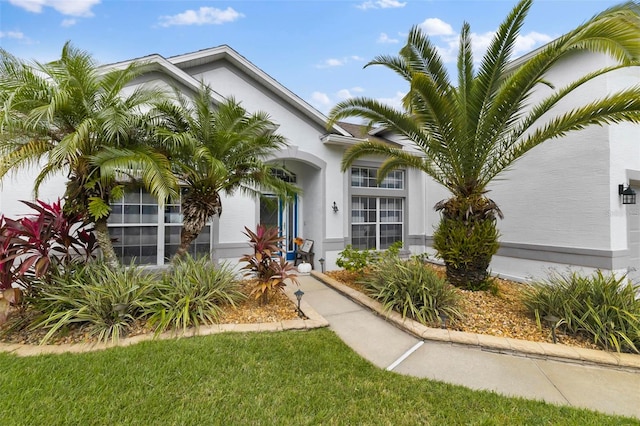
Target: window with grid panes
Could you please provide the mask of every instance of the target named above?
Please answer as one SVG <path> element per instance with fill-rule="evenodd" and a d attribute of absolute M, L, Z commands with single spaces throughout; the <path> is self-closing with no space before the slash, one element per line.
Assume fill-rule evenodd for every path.
<path fill-rule="evenodd" d="M 125 192 L 124 197 L 111 203 L 112 212 L 109 218 L 109 233 L 113 241 L 114 250 L 122 263 L 126 265 L 133 261 L 138 264 L 157 264 L 158 244 L 158 205 L 154 197 L 140 189 Z"/>
<path fill-rule="evenodd" d="M 111 202 L 112 212 L 109 218 L 109 230 L 116 253 L 123 264 L 128 264 L 132 261 L 138 264 L 155 264 L 169 261 L 176 252 L 180 243 L 180 232 L 182 224 L 182 218 L 180 200 L 175 201 L 165 205 L 164 214 L 160 216 L 157 202 L 152 195 L 143 190 L 138 189 L 127 191 L 122 199 Z M 190 247 L 189 252 L 192 256 L 206 255 L 210 252 L 211 226 L 207 225 Z"/>
<path fill-rule="evenodd" d="M 182 226 L 181 199 L 165 205 L 164 222 L 165 226 L 164 239 L 164 253 L 165 263 L 169 261 L 176 253 L 180 245 L 180 234 Z M 189 248 L 189 254 L 194 258 L 209 254 L 210 250 L 211 226 L 206 225 L 195 240 L 191 244 Z M 184 188 L 181 192 L 181 198 L 186 190 Z"/>
<path fill-rule="evenodd" d="M 377 172 L 376 168 L 355 166 L 351 168 L 351 185 L 352 189 L 351 206 L 351 245 L 357 249 L 375 249 L 379 250 L 386 249 L 394 243 L 403 240 L 405 172 L 401 170 L 393 171 L 378 185 L 377 180 Z"/>

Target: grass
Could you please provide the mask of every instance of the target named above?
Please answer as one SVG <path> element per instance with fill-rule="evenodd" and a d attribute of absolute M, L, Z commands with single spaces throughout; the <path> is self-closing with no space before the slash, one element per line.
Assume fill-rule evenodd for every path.
<path fill-rule="evenodd" d="M 3 396 L 2 425 L 64 424 L 191 425 L 210 424 L 381 424 L 385 425 L 432 424 L 524 424 L 602 425 L 640 424 L 633 420 L 539 402 L 503 397 L 493 393 L 473 391 L 457 386 L 404 376 L 378 369 L 356 355 L 329 330 L 316 330 L 305 332 L 226 334 L 188 339 L 146 342 L 135 346 L 85 354 L 50 355 L 26 358 L 0 353 L 0 362 L 3 366 L 0 384 Z"/>

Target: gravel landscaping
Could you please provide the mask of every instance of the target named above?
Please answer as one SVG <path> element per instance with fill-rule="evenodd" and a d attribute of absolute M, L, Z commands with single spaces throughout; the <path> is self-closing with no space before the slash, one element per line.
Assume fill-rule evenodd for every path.
<path fill-rule="evenodd" d="M 551 329 L 543 323 L 541 329 L 537 324 L 535 318 L 527 312 L 521 301 L 524 284 L 502 279 L 495 279 L 496 292 L 470 291 L 457 289 L 461 296 L 461 310 L 464 315 L 463 320 L 449 326 L 453 330 L 533 341 L 552 343 Z M 343 270 L 327 271 L 327 275 L 363 293 L 364 287 L 357 282 L 361 278 L 360 274 Z M 569 336 L 558 332 L 558 342 L 567 345 L 593 349 L 600 349 L 587 338 L 580 336 Z M 444 268 L 436 265 L 431 266 L 444 276 Z"/>
<path fill-rule="evenodd" d="M 251 294 L 252 282 L 245 281 L 241 291 L 248 297 L 236 307 L 225 306 L 223 312 L 220 316 L 218 323 L 223 324 L 247 324 L 276 322 L 299 318 L 294 304 L 283 292 L 271 293 L 268 305 L 263 305 Z M 11 326 L 19 319 L 19 314 L 15 311 L 7 324 L 0 328 L 0 342 L 26 344 L 39 344 L 47 330 L 30 330 L 26 328 L 18 330 L 10 330 Z M 77 327 L 61 331 L 59 335 L 50 340 L 47 344 L 63 344 L 87 342 L 91 339 L 82 327 Z M 143 322 L 137 322 L 128 335 L 128 337 L 149 333 L 153 331 Z"/>

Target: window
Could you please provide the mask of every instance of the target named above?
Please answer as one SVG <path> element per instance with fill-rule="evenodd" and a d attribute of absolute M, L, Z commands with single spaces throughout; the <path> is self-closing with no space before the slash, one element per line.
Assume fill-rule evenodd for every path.
<path fill-rule="evenodd" d="M 165 205 L 164 218 L 165 229 L 164 236 L 164 253 L 165 263 L 171 259 L 176 254 L 180 244 L 180 235 L 182 227 L 181 199 L 186 189 L 182 189 L 180 200 L 175 201 L 170 204 Z M 206 255 L 210 252 L 211 225 L 207 225 L 202 230 L 198 236 L 191 244 L 189 248 L 189 254 L 193 257 L 200 257 Z"/>
<path fill-rule="evenodd" d="M 379 186 L 376 181 L 377 170 L 373 168 L 361 167 L 352 167 L 351 172 L 352 194 L 351 201 L 351 245 L 357 249 L 375 249 L 379 250 L 386 249 L 394 243 L 403 240 L 404 209 L 405 197 L 404 170 L 398 170 L 390 173 Z"/>
<path fill-rule="evenodd" d="M 361 167 L 352 167 L 351 172 L 351 186 L 354 187 L 373 188 L 404 189 L 404 170 L 396 170 L 389 173 L 380 185 L 377 184 L 377 169 Z"/>
<path fill-rule="evenodd" d="M 111 203 L 112 212 L 109 218 L 109 233 L 114 242 L 113 244 L 116 254 L 124 265 L 129 264 L 133 261 L 138 264 L 157 264 L 158 205 L 154 197 L 140 190 L 126 192 L 124 197 Z"/>
<path fill-rule="evenodd" d="M 164 215 L 159 215 L 159 207 L 155 198 L 144 190 L 137 189 L 126 192 L 123 198 L 111 203 L 112 212 L 109 218 L 109 234 L 114 241 L 113 245 L 117 255 L 123 264 L 128 264 L 133 261 L 138 264 L 156 264 L 169 261 L 176 252 L 180 244 L 180 235 L 182 219 L 180 199 L 164 206 Z M 189 253 L 195 257 L 210 253 L 211 243 L 211 226 L 207 225 L 196 239 L 190 246 Z M 158 243 L 164 240 L 164 244 Z"/>

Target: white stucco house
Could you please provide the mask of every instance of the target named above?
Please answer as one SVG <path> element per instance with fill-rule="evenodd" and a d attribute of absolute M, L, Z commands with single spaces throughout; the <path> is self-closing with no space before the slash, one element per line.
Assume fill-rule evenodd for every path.
<path fill-rule="evenodd" d="M 446 191 L 417 171 L 401 170 L 392 174 L 378 187 L 374 176 L 381 159 L 372 158 L 358 162 L 346 173 L 341 173 L 340 164 L 345 149 L 365 138 L 376 138 L 411 149 L 410 145 L 378 129 L 364 135 L 362 126 L 345 123 L 326 129 L 327 118 L 255 65 L 227 45 L 167 58 L 155 55 L 137 59 L 155 64 L 154 70 L 141 81 L 177 85 L 187 93 L 198 88 L 201 80 L 210 85 L 218 99 L 232 95 L 249 111 L 267 111 L 290 146 L 273 158 L 293 173 L 295 183 L 304 191 L 294 203 L 280 205 L 276 213 L 260 201 L 238 195 L 223 200 L 224 214 L 212 222 L 195 243 L 194 252 L 211 251 L 214 259 L 235 261 L 248 250 L 244 227 L 254 228 L 257 223 L 278 224 L 286 238 L 288 255 L 293 256 L 293 237 L 314 240 L 315 267 L 319 269 L 319 259 L 324 257 L 327 269 L 333 269 L 339 253 L 348 243 L 357 248 L 383 249 L 399 239 L 411 253 L 431 252 L 432 233 L 440 218 L 432 206 L 448 196 Z M 500 223 L 501 247 L 491 266 L 493 273 L 520 280 L 544 276 L 550 268 L 563 269 L 568 267 L 629 272 L 632 278 L 640 278 L 640 210 L 637 205 L 623 205 L 617 188 L 621 184 L 640 190 L 640 127 L 628 124 L 589 128 L 559 140 L 549 141 L 533 150 L 491 187 L 490 197 L 496 201 L 506 217 Z M 163 264 L 177 248 L 181 221 L 179 204 L 160 207 L 147 193 L 135 192 L 114 204 L 109 226 L 116 243 L 116 250 L 125 262 L 134 257 L 142 264 Z M 564 108 L 627 86 L 640 83 L 640 69 L 634 68 L 615 72 L 586 87 Z M 6 178 L 0 193 L 0 211 L 8 217 L 26 213 L 19 199 L 30 198 L 32 175 L 24 173 L 14 179 Z M 559 64 L 548 77 L 551 82 L 561 84 L 607 62 L 607 57 L 588 54 L 577 54 Z M 64 187 L 61 180 L 48 182 L 41 190 L 40 199 L 52 200 L 61 195 Z"/>

